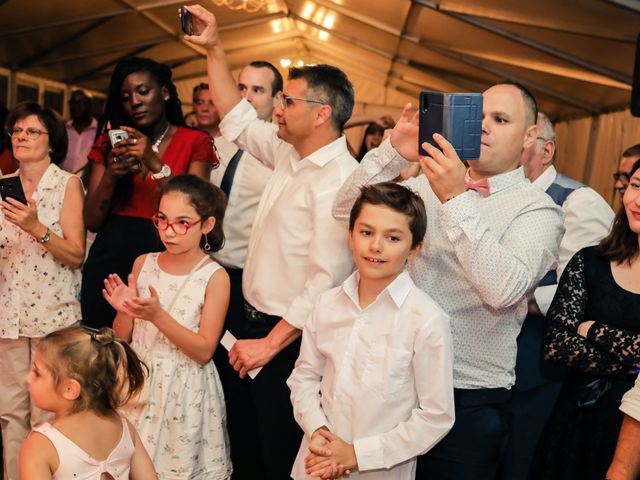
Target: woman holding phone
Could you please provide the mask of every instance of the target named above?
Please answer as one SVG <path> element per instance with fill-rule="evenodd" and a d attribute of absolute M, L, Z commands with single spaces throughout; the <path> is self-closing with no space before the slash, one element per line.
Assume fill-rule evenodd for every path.
<path fill-rule="evenodd" d="M 17 179 L 11 198 L 5 196 L 0 203 L 0 415 L 2 425 L 5 471 L 10 479 L 18 478 L 18 456 L 20 446 L 33 425 L 44 419 L 43 412 L 31 405 L 26 378 L 29 371 L 33 351 L 41 338 L 52 332 L 80 321 L 80 269 L 85 253 L 85 230 L 82 215 L 83 189 L 79 178 L 56 166 L 65 158 L 68 141 L 64 124 L 53 110 L 41 108 L 37 103 L 20 103 L 10 114 L 7 123 L 7 132 L 11 138 L 10 147 L 19 167 L 13 178 Z M 21 197 L 26 200 L 26 204 L 15 199 Z"/>
<path fill-rule="evenodd" d="M 112 272 L 124 277 L 130 271 L 136 257 L 143 253 L 164 249 L 150 220 L 156 210 L 159 191 L 170 176 L 188 172 L 208 180 L 212 166 L 217 166 L 211 137 L 206 133 L 186 127 L 170 68 L 151 59 L 134 57 L 117 63 L 112 75 L 104 114 L 98 126 L 98 137 L 89 155 L 90 170 L 84 216 L 88 229 L 98 233 L 90 251 L 84 268 L 81 298 L 83 322 L 94 327 L 111 326 L 115 312 L 102 297 L 103 280 Z M 112 144 L 108 131 L 121 129 L 120 137 L 127 137 Z"/>

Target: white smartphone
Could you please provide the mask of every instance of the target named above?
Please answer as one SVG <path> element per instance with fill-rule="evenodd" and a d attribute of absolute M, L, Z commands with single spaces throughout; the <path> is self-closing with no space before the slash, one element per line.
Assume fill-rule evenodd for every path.
<path fill-rule="evenodd" d="M 123 140 L 128 138 L 129 136 L 128 132 L 120 129 L 113 129 L 108 132 L 112 146 L 115 146 L 116 143 Z"/>

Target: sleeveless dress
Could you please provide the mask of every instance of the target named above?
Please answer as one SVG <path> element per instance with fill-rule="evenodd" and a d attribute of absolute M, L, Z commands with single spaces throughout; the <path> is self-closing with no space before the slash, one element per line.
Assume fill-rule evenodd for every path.
<path fill-rule="evenodd" d="M 159 480 L 197 479 L 208 480 L 225 479 L 231 475 L 231 464 L 223 393 L 218 374 L 212 361 L 202 366 L 183 353 L 150 322 L 135 318 L 131 346 L 149 367 L 149 398 L 147 404 L 126 406 L 121 411 L 136 428 L 142 441 L 153 461 Z M 173 318 L 187 328 L 197 333 L 207 284 L 210 278 L 221 266 L 213 261 L 205 265 L 194 273 L 169 312 Z M 137 281 L 138 292 L 141 297 L 149 297 L 148 284 L 152 285 L 158 293 L 161 306 L 166 309 L 188 275 L 180 276 L 172 275 L 162 271 L 157 264 L 159 252 L 147 254 Z"/>
<path fill-rule="evenodd" d="M 115 479 L 128 479 L 129 475 L 131 459 L 135 451 L 135 447 L 126 420 L 122 417 L 122 434 L 121 439 L 105 460 L 99 461 L 94 459 L 70 439 L 50 424 L 46 422 L 38 426 L 34 427 L 33 431 L 39 432 L 50 440 L 58 454 L 59 466 L 52 476 L 52 480 L 100 480 L 102 473 L 107 473 Z"/>

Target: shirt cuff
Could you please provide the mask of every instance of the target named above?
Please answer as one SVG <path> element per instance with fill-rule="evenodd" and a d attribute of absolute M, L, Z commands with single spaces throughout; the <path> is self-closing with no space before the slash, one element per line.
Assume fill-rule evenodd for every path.
<path fill-rule="evenodd" d="M 331 427 L 324 413 L 321 409 L 319 409 L 302 416 L 300 420 L 303 426 L 303 428 L 308 437 L 311 438 L 312 434 L 319 428 L 324 426 L 326 426 L 330 431 Z"/>
<path fill-rule="evenodd" d="M 219 123 L 219 128 L 222 135 L 227 140 L 232 142 L 236 140 L 252 121 L 258 118 L 257 113 L 253 106 L 247 101 L 247 100 L 243 99 L 235 105 Z"/>
<path fill-rule="evenodd" d="M 472 192 L 466 191 L 441 204 L 438 209 L 438 215 L 446 232 L 453 227 L 460 227 L 463 222 L 473 216 L 477 210 L 474 200 L 472 197 Z"/>
<path fill-rule="evenodd" d="M 558 286 L 557 284 L 553 284 L 536 288 L 534 292 L 534 297 L 539 309 L 543 316 L 546 316 Z"/>
<path fill-rule="evenodd" d="M 358 470 L 362 471 L 385 468 L 384 461 L 384 450 L 380 436 L 372 436 L 359 439 L 354 441 L 354 449 L 358 465 Z"/>
<path fill-rule="evenodd" d="M 374 163 L 382 170 L 388 165 L 392 163 L 399 163 L 402 171 L 412 163 L 401 156 L 391 143 L 390 138 L 387 138 L 379 145 L 377 155 L 374 155 Z"/>
<path fill-rule="evenodd" d="M 623 396 L 620 408 L 622 412 L 640 422 L 640 381 L 636 380 L 636 385 Z"/>

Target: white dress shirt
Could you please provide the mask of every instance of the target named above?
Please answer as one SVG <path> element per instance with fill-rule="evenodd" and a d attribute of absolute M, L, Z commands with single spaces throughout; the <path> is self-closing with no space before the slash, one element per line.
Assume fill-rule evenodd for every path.
<path fill-rule="evenodd" d="M 291 145 L 279 139 L 273 125 L 258 119 L 254 108 L 244 98 L 221 120 L 220 129 L 225 137 L 250 153 L 273 171 L 259 204 L 249 243 L 248 253 L 243 275 L 243 293 L 248 302 L 259 311 L 272 315 L 280 316 L 296 328 L 302 329 L 317 295 L 341 283 L 353 270 L 353 262 L 348 245 L 347 229 L 332 217 L 331 210 L 337 190 L 355 169 L 357 162 L 349 153 L 344 135 L 302 159 Z"/>
<path fill-rule="evenodd" d="M 565 228 L 565 233 L 560 244 L 558 265 L 556 270 L 558 281 L 567 264 L 576 252 L 585 247 L 596 244 L 609 233 L 614 216 L 614 212 L 604 199 L 595 191 L 588 187 L 582 187 L 569 194 L 562 206 L 565 216 L 564 224 Z M 536 288 L 534 293 L 537 304 L 543 315 L 546 315 L 557 289 L 557 284 Z M 557 170 L 551 165 L 532 184 L 543 191 L 547 190 L 556 179 Z"/>
<path fill-rule="evenodd" d="M 223 228 L 225 239 L 224 247 L 212 255 L 217 262 L 227 267 L 242 269 L 245 263 L 251 230 L 262 194 L 271 175 L 271 170 L 257 160 L 247 152 L 243 152 L 234 175 L 224 219 Z M 210 178 L 212 183 L 219 187 L 232 157 L 238 152 L 238 147 L 221 136 L 214 138 L 217 155 L 220 161 L 219 167 L 212 170 Z"/>
<path fill-rule="evenodd" d="M 308 440 L 317 428 L 324 426 L 354 447 L 360 472 L 353 472 L 349 478 L 396 480 L 409 480 L 415 477 L 416 457 L 432 448 L 452 427 L 454 419 L 451 340 L 448 317 L 435 301 L 415 286 L 406 270 L 401 274 L 365 309 L 361 309 L 358 294 L 359 273 L 355 272 L 340 286 L 322 294 L 304 328 L 300 356 L 288 381 L 295 417 L 305 433 L 291 476 L 296 480 L 305 478 L 304 459 L 308 454 Z"/>
<path fill-rule="evenodd" d="M 527 297 L 557 259 L 558 246 L 564 230 L 562 210 L 543 192 L 532 186 L 524 176 L 522 167 L 512 171 L 489 178 L 491 194 L 485 198 L 475 191 L 469 190 L 442 204 L 431 189 L 424 174 L 403 183 L 417 192 L 425 201 L 428 223 L 423 248 L 418 256 L 409 262 L 408 270 L 416 284 L 433 298 L 450 316 L 454 350 L 454 384 L 456 388 L 474 389 L 485 388 L 510 388 L 515 380 L 516 339 L 527 312 Z M 335 218 L 347 223 L 349 213 L 362 185 L 392 180 L 410 165 L 386 140 L 380 147 L 369 152 L 354 173 L 338 192 L 334 209 Z"/>
<path fill-rule="evenodd" d="M 66 123 L 66 129 L 68 137 L 68 144 L 67 155 L 59 167 L 71 173 L 76 173 L 85 167 L 88 161 L 87 156 L 95 140 L 98 124 L 95 118 L 92 118 L 90 125 L 80 133 L 73 127 L 73 121 L 71 120 Z"/>
<path fill-rule="evenodd" d="M 623 396 L 620 408 L 620 410 L 631 417 L 640 422 L 640 376 L 638 376 L 633 387 Z"/>

